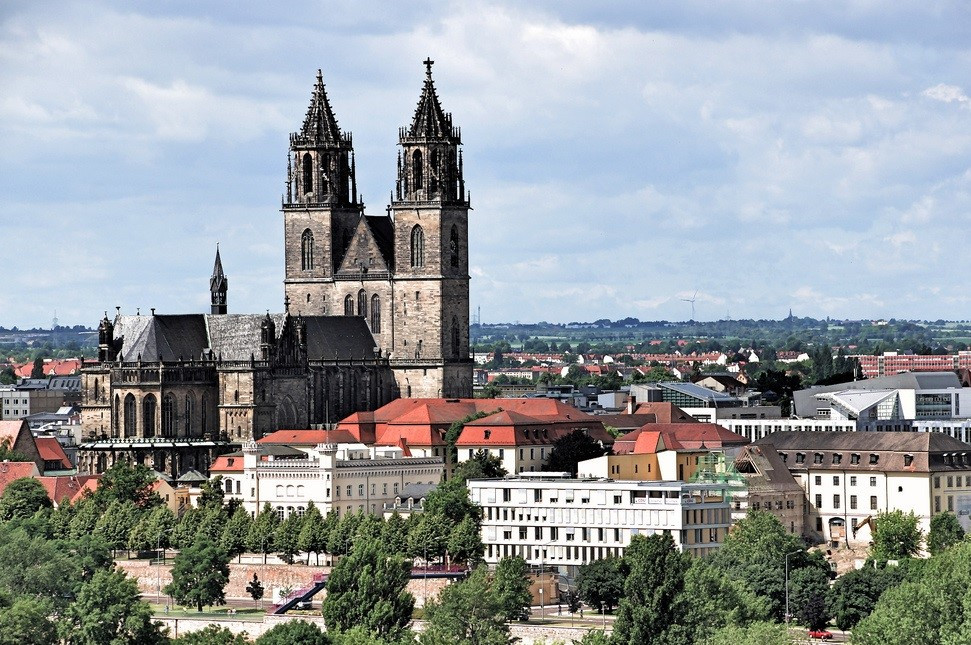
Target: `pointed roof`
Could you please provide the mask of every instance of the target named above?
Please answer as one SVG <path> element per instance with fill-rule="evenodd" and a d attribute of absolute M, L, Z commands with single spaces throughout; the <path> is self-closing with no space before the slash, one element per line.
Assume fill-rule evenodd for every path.
<path fill-rule="evenodd" d="M 211 277 L 224 277 L 225 275 L 222 266 L 218 242 L 216 252 L 213 272 Z"/>
<path fill-rule="evenodd" d="M 316 142 L 323 142 L 340 143 L 342 139 L 341 132 L 327 96 L 321 70 L 318 69 L 316 80 L 311 100 L 300 134 L 301 138 Z"/>
<path fill-rule="evenodd" d="M 454 140 L 455 143 L 459 143 L 459 137 L 452 126 L 451 115 L 443 111 L 433 83 L 431 68 L 434 61 L 427 59 L 424 63 L 426 67 L 426 74 L 422 91 L 408 135 L 411 138 Z"/>

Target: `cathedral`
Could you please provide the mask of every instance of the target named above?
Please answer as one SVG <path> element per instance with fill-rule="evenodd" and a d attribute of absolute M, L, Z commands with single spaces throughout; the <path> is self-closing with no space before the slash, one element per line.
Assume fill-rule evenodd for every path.
<path fill-rule="evenodd" d="M 373 410 L 398 397 L 470 397 L 472 392 L 472 365 L 469 352 L 468 200 L 464 184 L 460 133 L 440 104 L 431 75 L 432 61 L 427 59 L 423 89 L 410 127 L 400 128 L 397 177 L 387 215 L 367 216 L 357 194 L 352 136 L 339 128 L 319 71 L 301 130 L 291 135 L 286 190 L 282 208 L 285 231 L 285 312 L 278 314 L 228 314 L 228 283 L 218 248 L 210 284 L 210 314 L 117 314 L 100 322 L 98 360 L 86 362 L 82 374 L 82 443 L 77 454 L 80 473 L 100 473 L 120 459 L 146 465 L 175 478 L 190 469 L 207 470 L 215 457 L 274 431 L 333 423 L 356 411 Z"/>

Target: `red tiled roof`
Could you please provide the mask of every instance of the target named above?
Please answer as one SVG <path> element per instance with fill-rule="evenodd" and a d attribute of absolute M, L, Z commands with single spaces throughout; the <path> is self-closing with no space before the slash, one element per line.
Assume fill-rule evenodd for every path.
<path fill-rule="evenodd" d="M 43 485 L 53 503 L 58 506 L 66 497 L 69 501 L 80 491 L 85 483 L 90 479 L 98 479 L 100 475 L 68 475 L 64 476 L 43 476 L 37 477 L 38 481 Z"/>
<path fill-rule="evenodd" d="M 44 376 L 66 376 L 77 374 L 81 367 L 81 361 L 77 358 L 70 359 L 45 359 L 43 365 L 43 370 Z M 15 374 L 21 378 L 30 378 L 33 368 L 33 361 L 20 364 L 12 364 Z"/>
<path fill-rule="evenodd" d="M 29 428 L 26 421 L 22 419 L 12 420 L 0 421 L 0 442 L 9 441 L 9 448 L 13 448 L 21 432 L 25 431 L 29 432 Z"/>
<path fill-rule="evenodd" d="M 258 444 L 269 444 L 313 446 L 324 443 L 357 443 L 359 439 L 347 430 L 338 428 L 334 430 L 278 430 L 258 440 Z"/>
<path fill-rule="evenodd" d="M 59 462 L 62 468 L 66 470 L 74 468 L 62 447 L 55 437 L 42 436 L 34 438 L 40 457 L 44 462 L 55 461 Z"/>
<path fill-rule="evenodd" d="M 648 424 L 618 439 L 614 445 L 614 454 L 643 454 L 657 451 L 659 446 L 658 439 L 662 440 L 660 446 L 668 450 L 695 450 L 744 445 L 750 443 L 747 439 L 716 424 L 693 422 L 695 423 Z"/>
<path fill-rule="evenodd" d="M 96 478 L 91 478 L 84 481 L 75 495 L 71 498 L 71 502 L 74 503 L 83 498 L 89 494 L 93 494 L 98 488 L 100 481 L 100 477 Z"/>
<path fill-rule="evenodd" d="M 40 474 L 34 462 L 9 462 L 5 461 L 0 463 L 0 496 L 10 483 L 18 479 L 29 477 L 36 477 Z"/>
<path fill-rule="evenodd" d="M 209 469 L 210 473 L 214 474 L 230 472 L 243 472 L 243 457 L 235 455 L 231 456 L 223 455 L 216 458 Z"/>

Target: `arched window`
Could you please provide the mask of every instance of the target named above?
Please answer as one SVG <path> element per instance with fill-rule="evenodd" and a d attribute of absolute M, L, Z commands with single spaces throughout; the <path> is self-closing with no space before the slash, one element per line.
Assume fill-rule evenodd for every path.
<path fill-rule="evenodd" d="M 186 395 L 184 411 L 184 422 L 182 428 L 182 436 L 191 436 L 192 432 L 192 421 L 194 414 L 194 399 L 191 393 Z"/>
<path fill-rule="evenodd" d="M 313 191 L 313 163 L 311 153 L 305 153 L 302 159 L 302 189 L 305 194 Z"/>
<path fill-rule="evenodd" d="M 136 403 L 134 395 L 130 393 L 125 397 L 124 404 L 124 437 L 132 437 L 136 435 L 137 427 L 137 420 Z"/>
<path fill-rule="evenodd" d="M 423 160 L 421 150 L 415 150 L 413 157 L 413 186 L 415 190 L 420 190 L 423 186 Z"/>
<path fill-rule="evenodd" d="M 163 398 L 162 407 L 162 421 L 161 436 L 166 437 L 173 437 L 175 434 L 176 416 L 175 407 L 175 401 L 173 396 L 169 394 Z"/>
<path fill-rule="evenodd" d="M 449 245 L 450 255 L 450 263 L 453 268 L 459 268 L 459 236 L 457 227 L 454 223 L 451 228 Z"/>
<path fill-rule="evenodd" d="M 121 411 L 120 396 L 116 393 L 114 400 L 112 420 L 112 437 L 117 439 L 120 425 Z"/>
<path fill-rule="evenodd" d="M 354 315 L 354 308 L 353 297 L 348 294 L 344 300 L 344 316 L 350 316 Z"/>
<path fill-rule="evenodd" d="M 100 401 L 101 395 L 100 386 L 100 382 L 98 378 L 95 378 L 94 381 L 93 395 L 95 403 Z"/>
<path fill-rule="evenodd" d="M 363 317 L 367 318 L 367 295 L 365 290 L 361 289 L 358 293 L 357 304 L 357 315 Z"/>
<path fill-rule="evenodd" d="M 143 399 L 142 414 L 143 412 L 143 431 L 142 436 L 147 438 L 155 436 L 156 432 L 157 401 L 154 395 L 150 394 Z"/>
<path fill-rule="evenodd" d="M 452 355 L 457 358 L 460 356 L 461 334 L 457 317 L 453 316 L 452 321 L 451 337 L 452 351 Z"/>
<path fill-rule="evenodd" d="M 381 327 L 380 298 L 378 294 L 374 294 L 371 299 L 371 329 L 372 333 L 380 333 Z"/>
<path fill-rule="evenodd" d="M 230 478 L 228 478 L 224 480 L 224 489 L 226 493 L 232 493 L 233 491 L 233 480 Z"/>
<path fill-rule="evenodd" d="M 424 267 L 424 236 L 423 231 L 420 225 L 415 225 L 411 234 L 411 267 Z"/>
<path fill-rule="evenodd" d="M 301 266 L 302 270 L 314 270 L 314 237 L 310 229 L 306 229 L 302 234 L 301 243 Z"/>

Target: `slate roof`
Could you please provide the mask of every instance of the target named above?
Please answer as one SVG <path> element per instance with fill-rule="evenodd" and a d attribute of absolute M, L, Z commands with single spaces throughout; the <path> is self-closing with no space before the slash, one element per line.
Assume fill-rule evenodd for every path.
<path fill-rule="evenodd" d="M 366 216 L 366 221 L 374 237 L 376 243 L 382 254 L 383 258 L 389 269 L 393 271 L 395 267 L 394 262 L 394 230 L 393 223 L 390 217 L 386 216 Z"/>
<path fill-rule="evenodd" d="M 114 337 L 122 339 L 121 354 L 126 361 L 135 361 L 139 356 L 146 361 L 157 361 L 160 355 L 164 361 L 199 359 L 208 349 L 224 360 L 248 360 L 253 356 L 260 356 L 261 328 L 265 315 L 255 314 L 183 314 L 177 315 L 117 316 L 115 323 Z M 308 356 L 310 360 L 357 359 L 374 358 L 375 343 L 364 319 L 356 316 L 305 316 Z M 270 314 L 278 330 L 282 330 L 287 314 Z"/>

